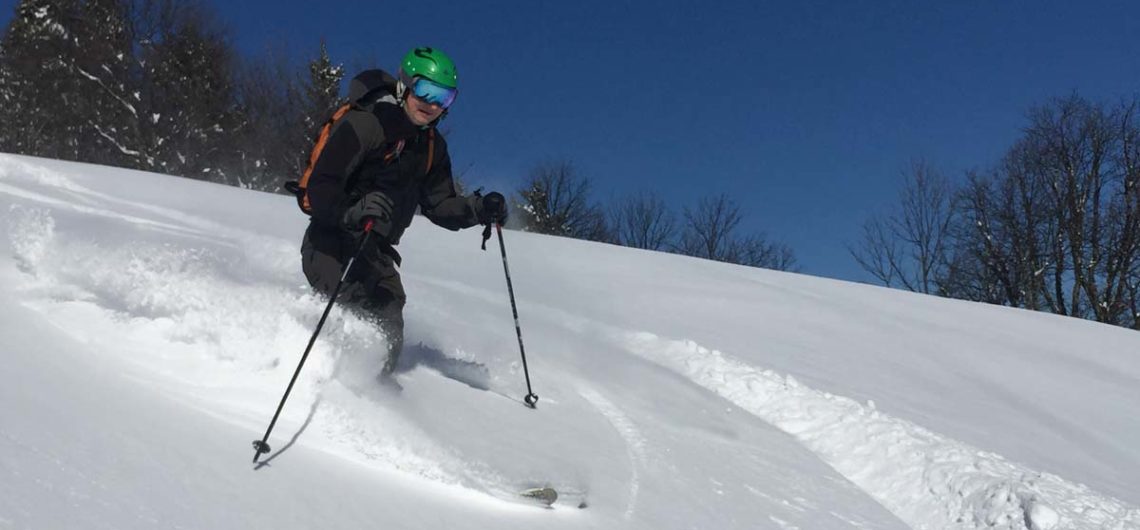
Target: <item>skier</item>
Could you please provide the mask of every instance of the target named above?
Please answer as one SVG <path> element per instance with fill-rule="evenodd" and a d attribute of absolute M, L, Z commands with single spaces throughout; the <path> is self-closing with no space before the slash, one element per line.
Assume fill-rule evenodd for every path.
<path fill-rule="evenodd" d="M 438 49 L 424 47 L 412 49 L 401 61 L 397 79 L 380 71 L 383 96 L 365 105 L 354 104 L 342 117 L 338 117 L 317 149 L 308 181 L 307 198 L 311 211 L 311 222 L 304 235 L 301 251 L 303 270 L 312 287 L 329 296 L 340 279 L 344 265 L 357 250 L 366 222 L 371 220 L 374 233 L 342 285 L 337 302 L 377 322 L 389 344 L 389 354 L 381 370 L 381 377 L 390 376 L 396 367 L 403 344 L 403 308 L 407 299 L 397 269 L 402 260 L 395 248 L 418 208 L 432 222 L 451 231 L 506 219 L 508 211 L 502 193 L 459 195 L 455 189 L 446 142 L 434 129 L 447 114 L 457 95 L 457 74 L 453 61 Z"/>

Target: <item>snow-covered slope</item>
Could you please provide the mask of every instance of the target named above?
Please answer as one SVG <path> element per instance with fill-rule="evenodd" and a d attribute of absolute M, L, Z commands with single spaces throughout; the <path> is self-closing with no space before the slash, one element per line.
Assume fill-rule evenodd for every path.
<path fill-rule="evenodd" d="M 536 411 L 520 404 L 525 388 L 499 256 L 479 249 L 478 230 L 450 233 L 419 218 L 403 239 L 409 347 L 398 371 L 403 392 L 379 388 L 372 379 L 384 357 L 382 339 L 365 322 L 335 310 L 270 440 L 275 452 L 265 466 L 252 466 L 250 441 L 260 438 L 324 305 L 303 281 L 297 248 L 306 221 L 289 198 L 117 169 L 0 154 L 0 312 L 4 359 L 0 367 L 0 527 L 29 528 L 422 528 L 1140 528 L 1140 391 L 1140 334 L 1076 320 L 920 296 L 890 290 L 510 231 L 506 235 L 534 388 L 541 399 Z M 520 488 L 548 484 L 564 493 L 553 511 L 527 505 L 513 496 Z"/>

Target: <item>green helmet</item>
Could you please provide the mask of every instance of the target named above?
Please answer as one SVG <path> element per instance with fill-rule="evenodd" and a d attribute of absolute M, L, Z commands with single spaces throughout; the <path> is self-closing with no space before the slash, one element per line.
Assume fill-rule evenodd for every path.
<path fill-rule="evenodd" d="M 401 61 L 399 72 L 400 77 L 407 86 L 411 86 L 411 80 L 415 77 L 423 77 L 448 88 L 457 88 L 457 72 L 453 61 L 440 50 L 428 47 L 418 47 L 407 53 Z"/>

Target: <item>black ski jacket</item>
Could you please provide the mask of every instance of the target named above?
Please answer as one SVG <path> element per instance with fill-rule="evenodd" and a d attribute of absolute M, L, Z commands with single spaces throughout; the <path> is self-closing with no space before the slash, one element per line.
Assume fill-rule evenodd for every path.
<path fill-rule="evenodd" d="M 434 223 L 452 231 L 477 225 L 478 221 L 473 198 L 459 195 L 455 189 L 446 141 L 440 133 L 414 125 L 391 95 L 365 107 L 355 107 L 336 122 L 315 164 L 308 186 L 314 228 L 349 230 L 340 224 L 345 210 L 370 191 L 382 191 L 394 201 L 392 228 L 385 241 L 388 245 L 396 245 L 413 218 L 417 208 Z M 429 155 L 433 159 L 427 172 Z"/>

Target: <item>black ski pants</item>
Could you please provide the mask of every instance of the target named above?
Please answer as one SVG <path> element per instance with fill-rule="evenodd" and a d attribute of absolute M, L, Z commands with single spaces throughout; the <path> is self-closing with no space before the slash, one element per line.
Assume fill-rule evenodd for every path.
<path fill-rule="evenodd" d="M 376 323 L 389 342 L 389 355 L 382 369 L 387 374 L 394 370 L 403 346 L 403 313 L 406 297 L 397 268 L 396 260 L 377 239 L 374 235 L 355 263 L 339 293 L 337 303 Z M 301 249 L 303 271 L 312 287 L 327 296 L 331 295 L 342 275 L 344 265 L 359 248 L 359 233 L 354 234 L 343 230 L 326 228 L 311 223 L 305 234 Z"/>

